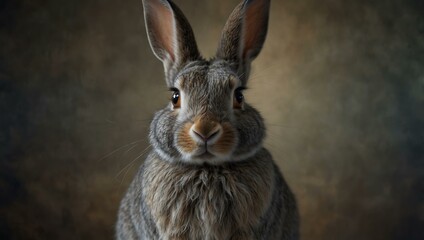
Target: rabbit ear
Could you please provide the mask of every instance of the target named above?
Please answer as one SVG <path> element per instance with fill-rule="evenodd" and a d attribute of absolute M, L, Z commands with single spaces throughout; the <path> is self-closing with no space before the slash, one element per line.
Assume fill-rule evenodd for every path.
<path fill-rule="evenodd" d="M 246 0 L 237 6 L 230 16 L 223 30 L 217 53 L 217 57 L 235 63 L 235 68 L 244 83 L 247 81 L 250 67 L 250 62 L 257 57 L 261 50 L 266 37 L 268 25 L 270 2 L 270 0 Z"/>
<path fill-rule="evenodd" d="M 149 42 L 154 53 L 164 64 L 165 72 L 167 74 L 173 69 L 178 69 L 183 64 L 191 60 L 195 60 L 200 58 L 200 56 L 192 29 L 184 15 L 178 7 L 171 0 L 143 0 L 145 22 L 148 35 Z"/>

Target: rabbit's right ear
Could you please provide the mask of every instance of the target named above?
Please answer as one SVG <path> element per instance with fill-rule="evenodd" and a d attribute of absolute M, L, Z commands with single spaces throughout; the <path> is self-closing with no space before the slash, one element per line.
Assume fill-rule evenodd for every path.
<path fill-rule="evenodd" d="M 196 60 L 200 58 L 200 56 L 192 29 L 184 15 L 178 7 L 170 0 L 143 0 L 144 13 L 146 28 L 150 45 L 156 57 L 162 61 L 164 65 L 167 82 L 171 78 L 170 74 L 181 67 L 185 63 L 191 60 Z"/>
<path fill-rule="evenodd" d="M 217 57 L 228 61 L 232 63 L 234 69 L 238 74 L 243 83 L 246 84 L 250 69 L 250 62 L 257 57 L 261 50 L 266 37 L 268 24 L 270 4 L 270 0 L 245 0 L 239 4 L 231 14 L 223 30 L 217 53 Z"/>

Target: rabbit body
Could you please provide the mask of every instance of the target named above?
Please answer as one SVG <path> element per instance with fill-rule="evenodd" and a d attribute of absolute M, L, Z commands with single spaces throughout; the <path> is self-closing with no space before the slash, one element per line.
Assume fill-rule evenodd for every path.
<path fill-rule="evenodd" d="M 209 60 L 203 59 L 199 54 L 190 25 L 178 7 L 171 0 L 143 0 L 148 37 L 154 53 L 164 64 L 167 85 L 173 92 L 172 100 L 167 107 L 156 113 L 151 124 L 149 138 L 153 149 L 136 175 L 121 203 L 116 229 L 118 239 L 175 240 L 179 239 L 198 240 L 257 240 L 298 240 L 298 214 L 295 199 L 293 195 L 268 151 L 261 146 L 266 133 L 263 120 L 258 111 L 245 102 L 242 93 L 248 79 L 250 63 L 259 53 L 265 38 L 268 20 L 269 0 L 246 0 L 236 8 L 225 26 L 216 58 Z"/>
<path fill-rule="evenodd" d="M 197 239 L 214 240 L 237 239 L 241 240 L 258 239 L 270 240 L 277 239 L 297 239 L 297 219 L 296 204 L 293 196 L 277 168 L 274 164 L 270 155 L 265 149 L 261 150 L 247 161 L 216 166 L 206 166 L 175 164 L 171 164 L 161 159 L 154 153 L 149 156 L 137 175 L 121 205 L 118 226 L 118 239 Z"/>

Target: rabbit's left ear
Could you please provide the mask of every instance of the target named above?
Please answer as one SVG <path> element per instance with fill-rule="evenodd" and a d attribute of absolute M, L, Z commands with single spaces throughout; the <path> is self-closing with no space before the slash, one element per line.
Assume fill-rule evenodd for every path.
<path fill-rule="evenodd" d="M 175 71 L 185 63 L 191 60 L 196 60 L 200 58 L 200 56 L 192 29 L 184 15 L 178 7 L 170 0 L 143 0 L 145 22 L 150 45 L 156 57 L 160 59 L 164 63 L 165 73 L 167 76 L 167 81 L 171 78 L 170 73 Z"/>
<path fill-rule="evenodd" d="M 257 57 L 261 50 L 266 37 L 268 24 L 270 4 L 270 0 L 244 0 L 244 2 L 240 3 L 231 14 L 224 28 L 216 55 L 219 58 L 227 60 L 234 64 L 237 72 L 245 85 L 249 74 L 250 66 L 250 62 Z"/>

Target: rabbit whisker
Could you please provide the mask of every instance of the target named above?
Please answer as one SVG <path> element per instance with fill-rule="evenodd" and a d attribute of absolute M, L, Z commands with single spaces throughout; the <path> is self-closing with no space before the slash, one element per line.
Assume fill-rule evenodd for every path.
<path fill-rule="evenodd" d="M 141 157 L 148 151 L 151 146 L 150 143 L 137 157 L 130 162 L 123 168 L 121 169 L 115 177 L 116 178 L 118 178 L 126 169 L 129 170 L 135 162 L 136 161 Z M 123 180 L 122 178 L 121 185 Z M 126 174 L 128 172 L 127 170 Z M 125 175 L 124 176 L 125 178 Z"/>
<path fill-rule="evenodd" d="M 111 156 L 115 153 L 121 150 L 122 149 L 123 149 L 130 146 L 135 145 L 140 142 L 145 141 L 143 140 L 139 140 L 132 142 L 117 148 L 111 152 L 102 157 L 98 160 L 99 162 L 104 160 Z"/>

